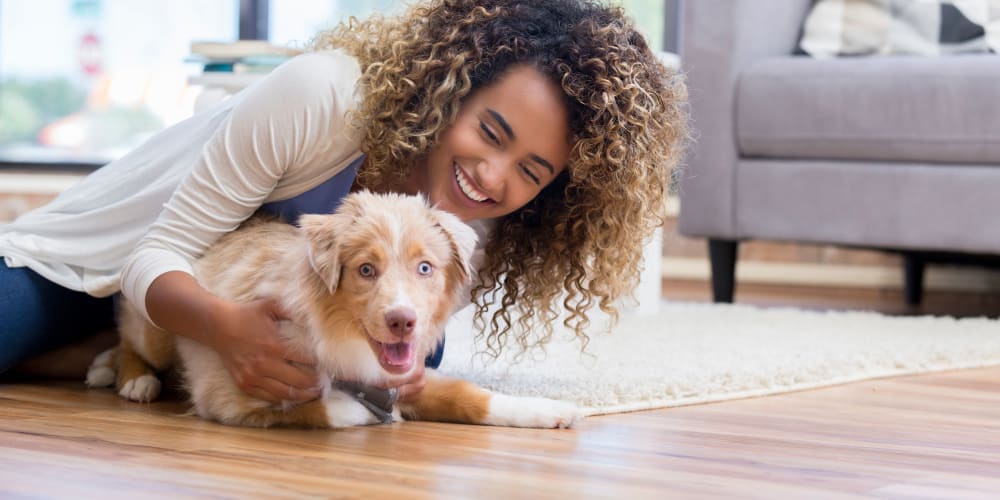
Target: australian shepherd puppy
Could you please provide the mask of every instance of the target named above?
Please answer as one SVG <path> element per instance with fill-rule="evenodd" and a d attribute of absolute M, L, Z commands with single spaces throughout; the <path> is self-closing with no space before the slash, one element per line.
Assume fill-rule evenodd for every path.
<path fill-rule="evenodd" d="M 197 415 L 231 425 L 265 427 L 279 425 L 314 427 L 343 427 L 388 421 L 366 400 L 358 396 L 356 387 L 389 385 L 407 378 L 443 338 L 445 325 L 470 281 L 470 259 L 476 244 L 476 233 L 452 214 L 431 208 L 422 197 L 360 193 L 348 195 L 334 215 L 302 215 L 298 226 L 256 216 L 212 246 L 194 266 L 197 281 L 217 296 L 240 302 L 275 296 L 291 319 L 281 322 L 282 333 L 291 348 L 315 354 L 324 390 L 320 399 L 304 404 L 275 406 L 241 392 L 214 350 L 187 338 L 176 337 L 150 324 L 129 304 L 123 301 L 119 317 L 120 345 L 96 359 L 87 378 L 90 385 L 115 385 L 120 395 L 134 401 L 151 401 L 160 393 L 159 373 L 178 363 Z M 581 418 L 577 407 L 566 402 L 495 394 L 466 381 L 449 379 L 427 369 L 424 388 L 414 400 L 386 407 L 390 420 L 413 419 L 507 426 L 551 428 L 570 427 Z M 346 390 L 343 381 L 355 386 Z"/>

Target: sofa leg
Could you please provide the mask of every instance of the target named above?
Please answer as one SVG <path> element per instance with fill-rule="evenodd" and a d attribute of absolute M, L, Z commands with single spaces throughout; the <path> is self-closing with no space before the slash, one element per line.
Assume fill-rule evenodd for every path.
<path fill-rule="evenodd" d="M 923 286 L 926 263 L 920 256 L 909 253 L 903 254 L 904 276 L 904 288 L 906 304 L 912 306 L 919 306 L 922 300 Z"/>
<path fill-rule="evenodd" d="M 708 243 L 711 268 L 713 299 L 715 303 L 732 303 L 733 299 L 735 283 L 735 269 L 738 251 L 738 241 L 732 240 L 709 239 Z"/>

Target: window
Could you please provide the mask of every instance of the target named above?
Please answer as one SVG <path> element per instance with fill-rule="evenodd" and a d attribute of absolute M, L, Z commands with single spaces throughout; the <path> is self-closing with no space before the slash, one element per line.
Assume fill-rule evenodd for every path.
<path fill-rule="evenodd" d="M 275 44 L 302 47 L 308 43 L 316 32 L 332 27 L 342 19 L 352 16 L 363 18 L 374 12 L 390 14 L 398 12 L 405 3 L 398 0 L 275 0 L 270 2 L 269 40 Z M 613 3 L 623 6 L 627 14 L 634 19 L 640 30 L 644 33 L 654 49 L 663 49 L 665 18 L 669 1 L 661 0 L 609 0 Z"/>
<path fill-rule="evenodd" d="M 237 38 L 238 0 L 0 0 L 0 162 L 10 163 L 101 164 L 119 156 L 155 132 L 190 115 L 196 90 L 187 83 L 188 76 L 200 70 L 199 66 L 185 63 L 193 39 L 233 40 Z"/>
<path fill-rule="evenodd" d="M 269 28 L 269 39 L 272 43 L 300 48 L 306 46 L 317 32 L 331 28 L 341 21 L 351 16 L 363 18 L 374 12 L 380 12 L 389 15 L 399 12 L 405 4 L 398 0 L 277 0 L 270 3 Z"/>
<path fill-rule="evenodd" d="M 399 0 L 0 0 L 0 165 L 100 165 L 122 155 L 154 133 L 191 115 L 201 88 L 189 79 L 202 71 L 202 65 L 187 61 L 192 41 L 231 41 L 242 38 L 265 38 L 278 45 L 305 47 L 317 32 L 329 28 L 349 16 L 364 17 L 373 12 L 397 13 L 405 3 Z M 672 0 L 606 0 L 623 6 L 656 49 L 664 47 L 665 18 L 671 15 Z"/>

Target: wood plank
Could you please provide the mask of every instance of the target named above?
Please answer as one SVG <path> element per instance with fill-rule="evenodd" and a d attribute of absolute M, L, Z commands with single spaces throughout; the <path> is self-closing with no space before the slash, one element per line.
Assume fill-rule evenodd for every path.
<path fill-rule="evenodd" d="M 330 498 L 524 498 L 805 497 L 844 498 L 873 497 L 996 498 L 1000 490 L 1000 367 L 869 381 L 769 397 L 589 418 L 574 430 L 525 430 L 415 422 L 332 431 L 281 429 L 260 430 L 225 427 L 184 414 L 188 406 L 178 399 L 145 405 L 126 402 L 107 390 L 90 390 L 75 382 L 0 383 L 0 497 L 83 498 L 325 497 Z M 866 292 L 747 286 L 738 292 L 738 302 L 824 309 L 862 308 L 903 315 L 931 311 L 961 315 L 998 314 L 995 302 L 931 294 L 924 310 L 900 309 L 898 296 Z M 665 283 L 666 297 L 706 302 L 709 292 L 704 283 Z"/>
<path fill-rule="evenodd" d="M 570 431 L 510 429 L 413 422 L 334 431 L 230 428 L 182 414 L 186 405 L 178 401 L 141 405 L 121 401 L 109 391 L 93 391 L 75 383 L 0 384 L 0 496 L 80 497 L 93 495 L 149 498 L 274 496 L 502 498 L 516 496 L 548 498 L 625 496 L 650 499 L 664 494 L 766 496 L 956 496 L 974 498 L 1000 492 L 1000 367 L 873 381 L 783 395 L 680 408 L 594 417 Z"/>

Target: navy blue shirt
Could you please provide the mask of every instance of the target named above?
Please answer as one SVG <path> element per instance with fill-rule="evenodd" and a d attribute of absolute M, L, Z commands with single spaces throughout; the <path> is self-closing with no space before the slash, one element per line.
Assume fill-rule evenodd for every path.
<path fill-rule="evenodd" d="M 303 214 L 331 214 L 338 208 L 344 197 L 348 195 L 357 175 L 358 170 L 365 158 L 363 154 L 345 169 L 312 189 L 289 199 L 274 202 L 266 203 L 260 207 L 263 211 L 279 217 L 286 222 L 297 225 L 299 217 Z"/>

